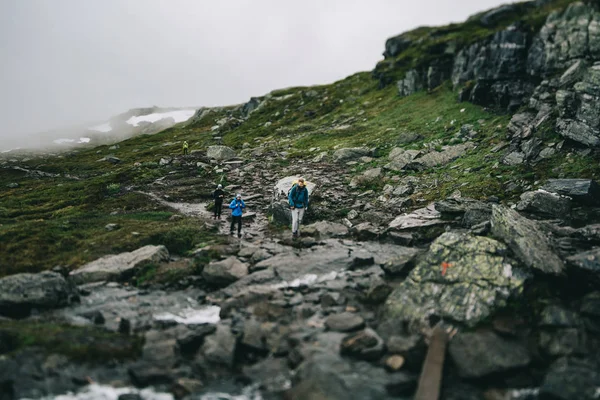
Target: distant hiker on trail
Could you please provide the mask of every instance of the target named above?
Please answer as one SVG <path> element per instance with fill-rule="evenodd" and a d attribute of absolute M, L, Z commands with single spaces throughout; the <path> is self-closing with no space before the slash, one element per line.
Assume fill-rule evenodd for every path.
<path fill-rule="evenodd" d="M 246 207 L 241 195 L 242 194 L 237 194 L 235 199 L 230 203 L 229 208 L 232 209 L 232 220 L 230 230 L 230 234 L 234 236 L 234 227 L 237 221 L 238 227 L 238 238 L 241 238 L 242 217 L 243 209 Z"/>
<path fill-rule="evenodd" d="M 188 154 L 188 151 L 189 147 L 187 141 L 184 141 L 183 144 L 183 154 L 186 155 Z"/>
<path fill-rule="evenodd" d="M 213 192 L 212 196 L 214 200 L 214 219 L 221 219 L 221 211 L 225 193 L 224 192 L 221 184 L 218 184 L 217 189 Z"/>
<path fill-rule="evenodd" d="M 305 182 L 303 178 L 299 178 L 297 182 L 292 187 L 289 192 L 288 197 L 290 207 L 292 215 L 292 233 L 294 238 L 299 237 L 299 227 L 302 221 L 305 212 L 308 208 L 309 200 L 309 195 L 308 190 L 305 185 Z"/>

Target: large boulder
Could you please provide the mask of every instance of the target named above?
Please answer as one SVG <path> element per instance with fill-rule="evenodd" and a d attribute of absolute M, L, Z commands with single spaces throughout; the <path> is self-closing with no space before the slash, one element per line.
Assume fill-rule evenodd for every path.
<path fill-rule="evenodd" d="M 62 307 L 68 305 L 71 298 L 75 293 L 73 288 L 62 275 L 52 272 L 44 272 L 37 274 L 32 274 L 26 273 L 13 275 L 0 279 L 0 315 L 11 317 L 25 317 L 29 315 L 32 309 L 50 309 Z"/>
<path fill-rule="evenodd" d="M 404 373 L 389 374 L 383 368 L 379 368 L 365 362 L 358 362 L 354 363 L 332 352 L 326 351 L 314 351 L 299 367 L 293 379 L 293 386 L 288 393 L 290 399 L 307 400 L 383 400 L 395 398 L 390 395 L 394 389 L 402 385 L 407 392 L 401 394 L 411 394 L 417 384 L 414 377 L 408 378 Z"/>
<path fill-rule="evenodd" d="M 507 249 L 503 244 L 493 239 L 454 232 L 448 232 L 443 234 L 431 244 L 429 251 L 423 256 L 406 280 L 395 289 L 386 301 L 385 308 L 386 317 L 412 322 L 425 321 L 431 315 L 443 317 L 472 327 L 489 316 L 497 309 L 506 305 L 507 299 L 512 295 L 522 293 L 525 277 L 513 268 L 506 257 Z"/>
<path fill-rule="evenodd" d="M 401 171 L 417 157 L 422 153 L 417 150 L 405 150 L 401 148 L 393 148 L 388 157 L 389 157 L 390 162 L 382 167 L 385 169 L 395 171 Z"/>
<path fill-rule="evenodd" d="M 101 281 L 121 281 L 129 279 L 142 267 L 149 264 L 157 264 L 169 260 L 169 253 L 166 247 L 161 245 L 159 246 L 148 245 L 131 252 L 122 253 L 117 255 L 108 255 L 89 263 L 74 271 L 69 274 L 75 283 L 80 284 Z"/>
<path fill-rule="evenodd" d="M 445 165 L 464 155 L 468 150 L 474 147 L 473 143 L 469 142 L 468 143 L 460 144 L 452 146 L 448 146 L 440 152 L 436 151 L 433 151 L 413 160 L 406 168 L 415 169 L 430 168 Z"/>
<path fill-rule="evenodd" d="M 507 370 L 526 366 L 530 363 L 531 358 L 527 349 L 524 345 L 516 341 L 506 338 L 501 337 L 490 331 L 483 331 L 481 332 L 473 332 L 461 333 L 454 338 L 450 343 L 449 348 L 449 352 L 457 368 L 458 374 L 464 378 L 479 378 L 494 373 L 503 372 Z"/>
<path fill-rule="evenodd" d="M 235 151 L 229 147 L 225 146 L 215 145 L 213 146 L 209 146 L 207 150 L 207 158 L 214 159 L 220 161 L 225 161 L 236 157 L 237 155 Z"/>
<path fill-rule="evenodd" d="M 574 359 L 562 358 L 553 363 L 544 379 L 540 388 L 540 398 L 546 399 L 569 400 L 590 400 L 598 398 L 598 387 L 600 387 L 600 371 L 595 363 Z"/>
<path fill-rule="evenodd" d="M 292 219 L 291 212 L 289 205 L 287 201 L 281 200 L 283 201 L 278 201 L 271 204 L 269 208 L 269 214 L 272 216 L 273 222 L 283 225 L 287 225 L 291 223 Z"/>
<path fill-rule="evenodd" d="M 231 256 L 224 260 L 220 261 L 214 261 L 204 268 L 202 275 L 206 281 L 210 284 L 218 286 L 225 286 L 234 282 L 248 274 L 248 266 L 234 256 Z"/>
<path fill-rule="evenodd" d="M 314 236 L 318 236 L 319 238 L 336 237 L 343 237 L 347 235 L 349 230 L 346 226 L 340 223 L 325 221 L 318 221 L 318 222 L 305 226 L 302 230 L 304 234 Z"/>
<path fill-rule="evenodd" d="M 587 179 L 551 179 L 541 188 L 544 190 L 550 192 L 555 193 L 573 198 L 573 200 L 586 205 L 596 205 L 600 204 L 600 186 L 595 181 Z"/>
<path fill-rule="evenodd" d="M 600 283 L 600 248 L 596 248 L 591 250 L 574 255 L 567 258 L 567 262 L 571 268 L 575 269 L 592 282 Z"/>
<path fill-rule="evenodd" d="M 521 200 L 517 206 L 517 210 L 529 212 L 546 216 L 561 218 L 567 218 L 571 212 L 571 202 L 569 198 L 543 190 L 524 192 L 521 196 Z"/>
<path fill-rule="evenodd" d="M 372 155 L 372 150 L 364 147 L 359 147 L 355 148 L 343 148 L 339 149 L 334 152 L 333 157 L 334 161 L 339 162 L 345 162 L 357 160 L 364 156 L 368 156 Z"/>
<path fill-rule="evenodd" d="M 491 222 L 493 235 L 506 243 L 526 266 L 550 274 L 561 274 L 564 270 L 564 263 L 552 249 L 548 236 L 545 232 L 543 232 L 537 223 L 522 216 L 515 211 L 499 205 L 494 205 L 492 209 L 492 217 Z"/>
<path fill-rule="evenodd" d="M 274 192 L 275 196 L 274 200 L 281 198 L 287 198 L 288 192 L 293 185 L 301 176 L 288 176 L 281 179 L 275 184 L 274 188 Z M 310 196 L 312 194 L 317 186 L 315 182 L 310 181 L 305 178 L 305 184 Z"/>
<path fill-rule="evenodd" d="M 441 219 L 441 213 L 437 211 L 434 204 L 432 204 L 424 208 L 416 210 L 411 213 L 398 216 L 389 224 L 389 227 L 396 230 L 408 230 L 420 228 L 424 228 L 437 225 L 444 225 L 446 222 Z"/>

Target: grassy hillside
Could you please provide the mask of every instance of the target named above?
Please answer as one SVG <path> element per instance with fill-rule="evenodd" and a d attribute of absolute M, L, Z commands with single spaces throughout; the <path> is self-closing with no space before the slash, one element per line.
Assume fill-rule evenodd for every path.
<path fill-rule="evenodd" d="M 117 149 L 110 150 L 109 145 L 69 152 L 56 156 L 42 156 L 16 162 L 6 162 L 0 172 L 0 276 L 25 271 L 39 271 L 59 265 L 74 268 L 105 254 L 131 250 L 145 244 L 165 244 L 172 253 L 184 255 L 199 245 L 216 240 L 215 234 L 191 218 L 172 218 L 174 212 L 137 191 L 158 192 L 180 200 L 191 202 L 206 201 L 216 182 L 228 183 L 222 174 L 195 165 L 208 146 L 217 143 L 213 135 L 219 135 L 224 143 L 239 151 L 260 146 L 276 155 L 270 168 L 284 167 L 292 160 L 312 158 L 319 153 L 342 147 L 365 146 L 377 148 L 379 156 L 370 163 L 347 167 L 347 181 L 367 168 L 386 165 L 388 151 L 397 146 L 413 149 L 437 148 L 457 142 L 457 132 L 467 123 L 478 133 L 473 140 L 477 147 L 465 156 L 443 167 L 420 171 L 390 172 L 377 184 L 357 189 L 358 193 L 371 189 L 379 189 L 395 175 L 415 175 L 427 189 L 413 195 L 420 203 L 446 197 L 458 189 L 465 196 L 480 198 L 494 195 L 506 200 L 513 199 L 518 193 L 506 190 L 516 185 L 524 189 L 550 177 L 600 178 L 600 165 L 584 152 L 566 150 L 533 166 L 508 167 L 501 163 L 502 151 L 493 152 L 494 147 L 506 140 L 506 128 L 511 116 L 491 112 L 469 103 L 459 103 L 449 81 L 429 94 L 422 92 L 400 99 L 392 85 L 382 88 L 369 72 L 362 72 L 329 85 L 275 91 L 264 97 L 261 107 L 244 120 L 236 107 L 223 108 L 193 122 L 181 124 L 157 134 L 139 136 L 119 143 Z M 422 46 L 413 50 L 423 56 L 429 53 L 430 43 L 456 39 L 457 34 L 475 38 L 490 32 L 471 32 L 471 22 L 461 25 L 437 29 L 437 34 L 427 27 L 407 34 L 423 37 Z M 189 142 L 191 151 L 200 151 L 180 164 L 160 166 L 160 158 L 180 155 L 183 139 Z M 560 141 L 550 124 L 537 133 L 545 143 Z M 60 175 L 56 177 L 37 177 L 12 169 L 13 165 Z M 552 1 L 539 12 L 544 14 L 568 1 Z M 116 165 L 102 159 L 109 154 L 118 157 L 122 161 Z M 210 129 L 222 118 L 229 118 L 215 133 Z M 169 184 L 164 187 L 152 184 L 161 177 Z M 105 227 L 109 223 L 118 224 L 118 229 L 109 232 Z M 532 14 L 526 18 L 542 18 L 539 14 Z M 7 186 L 18 182 L 18 187 Z"/>

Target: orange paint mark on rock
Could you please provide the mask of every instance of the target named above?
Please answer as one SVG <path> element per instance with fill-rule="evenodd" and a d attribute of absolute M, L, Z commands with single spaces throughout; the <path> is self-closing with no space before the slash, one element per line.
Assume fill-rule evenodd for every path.
<path fill-rule="evenodd" d="M 441 267 L 442 265 L 442 276 L 445 276 L 448 268 L 453 266 L 452 265 L 452 264 L 446 262 L 442 262 Z"/>

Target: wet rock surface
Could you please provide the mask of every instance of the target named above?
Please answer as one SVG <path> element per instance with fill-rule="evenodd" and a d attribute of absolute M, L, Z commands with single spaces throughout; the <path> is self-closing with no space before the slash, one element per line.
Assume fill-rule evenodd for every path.
<path fill-rule="evenodd" d="M 102 281 L 123 281 L 132 277 L 142 266 L 153 263 L 158 263 L 169 260 L 169 254 L 166 246 L 146 246 L 132 252 L 106 256 L 87 264 L 76 270 L 71 272 L 70 277 L 78 284 Z"/>
<path fill-rule="evenodd" d="M 37 309 L 41 310 L 45 309 L 60 308 L 68 305 L 76 294 L 73 286 L 62 276 L 53 272 L 44 272 L 39 274 L 17 274 L 0 279 L 0 315 L 11 317 L 19 317 L 28 316 L 32 310 Z"/>

